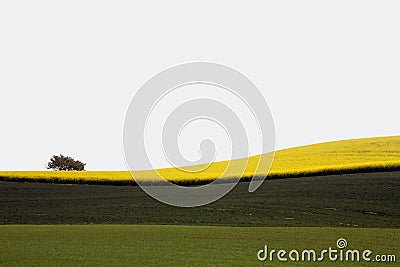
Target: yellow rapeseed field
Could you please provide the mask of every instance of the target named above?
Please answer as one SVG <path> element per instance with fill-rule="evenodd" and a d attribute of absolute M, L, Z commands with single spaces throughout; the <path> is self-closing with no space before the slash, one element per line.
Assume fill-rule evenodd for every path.
<path fill-rule="evenodd" d="M 299 147 L 276 151 L 273 164 L 269 174 L 268 178 L 295 177 L 322 174 L 330 174 L 390 170 L 400 170 L 400 135 L 391 137 L 383 137 L 356 139 L 323 143 Z M 262 164 L 272 156 L 270 153 L 243 159 L 219 162 L 215 162 L 209 165 L 201 165 L 186 167 L 184 171 L 172 168 L 146 171 L 137 171 L 132 174 L 128 171 L 86 171 L 82 172 L 66 171 L 0 171 L 0 179 L 5 180 L 50 182 L 65 182 L 121 184 L 130 183 L 134 180 L 157 182 L 160 174 L 168 180 L 178 183 L 200 183 L 214 180 L 220 177 L 226 179 L 240 176 L 245 178 L 252 177 L 254 173 L 258 175 L 266 175 L 265 171 L 257 170 L 258 162 Z M 242 176 L 243 166 L 247 166 Z M 204 171 L 195 171 L 207 167 Z"/>

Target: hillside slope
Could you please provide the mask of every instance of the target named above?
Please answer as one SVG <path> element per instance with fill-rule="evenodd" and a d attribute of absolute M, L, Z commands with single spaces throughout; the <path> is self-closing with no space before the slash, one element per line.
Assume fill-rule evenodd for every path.
<path fill-rule="evenodd" d="M 363 172 L 400 170 L 400 136 L 393 136 L 389 137 L 382 137 L 355 139 L 322 143 L 276 151 L 271 169 L 268 175 L 269 178 L 297 177 L 326 174 L 335 174 Z M 246 180 L 256 174 L 260 176 L 267 175 L 267 170 L 257 169 L 258 163 L 262 163 L 271 158 L 272 154 L 264 154 L 248 158 L 229 161 L 215 162 L 208 165 L 200 165 L 185 167 L 184 170 L 171 168 L 146 171 L 134 171 L 133 175 L 135 180 L 155 181 L 159 180 L 159 174 L 171 181 L 182 184 L 193 183 L 202 183 L 214 180 L 219 177 L 230 178 L 241 176 Z M 133 183 L 131 172 L 126 171 L 96 171 L 74 172 L 34 171 L 2 171 L 0 175 L 0 180 L 11 180 L 49 182 L 105 183 Z M 242 176 L 243 166 L 247 166 Z"/>

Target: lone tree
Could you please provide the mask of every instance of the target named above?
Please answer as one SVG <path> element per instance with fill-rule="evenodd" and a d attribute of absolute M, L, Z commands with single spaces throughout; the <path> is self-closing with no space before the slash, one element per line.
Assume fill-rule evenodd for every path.
<path fill-rule="evenodd" d="M 53 156 L 48 163 L 47 169 L 50 169 L 62 171 L 83 171 L 86 164 L 72 158 L 73 157 L 63 156 L 61 153 L 59 156 L 53 155 Z"/>

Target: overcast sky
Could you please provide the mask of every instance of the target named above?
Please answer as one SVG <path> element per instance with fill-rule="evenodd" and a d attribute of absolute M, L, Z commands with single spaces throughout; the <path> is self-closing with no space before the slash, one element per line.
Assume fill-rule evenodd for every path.
<path fill-rule="evenodd" d="M 162 70 L 185 62 L 206 61 L 227 65 L 247 75 L 261 90 L 268 102 L 274 117 L 276 132 L 276 145 L 277 149 L 332 140 L 400 134 L 398 114 L 400 114 L 400 2 L 396 1 L 334 1 L 135 1 L 50 1 L 0 1 L 0 170 L 17 170 L 44 169 L 51 155 L 62 153 L 86 161 L 88 170 L 105 170 L 126 169 L 122 141 L 124 116 L 132 97 L 144 82 Z"/>

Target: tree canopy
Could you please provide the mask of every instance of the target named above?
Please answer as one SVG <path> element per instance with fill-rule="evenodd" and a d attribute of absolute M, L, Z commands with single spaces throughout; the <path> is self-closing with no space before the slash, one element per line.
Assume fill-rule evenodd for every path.
<path fill-rule="evenodd" d="M 62 154 L 58 155 L 60 156 L 54 155 L 53 156 L 48 163 L 47 169 L 50 169 L 62 171 L 83 171 L 85 167 L 86 164 L 80 161 L 68 156 L 63 156 Z"/>

